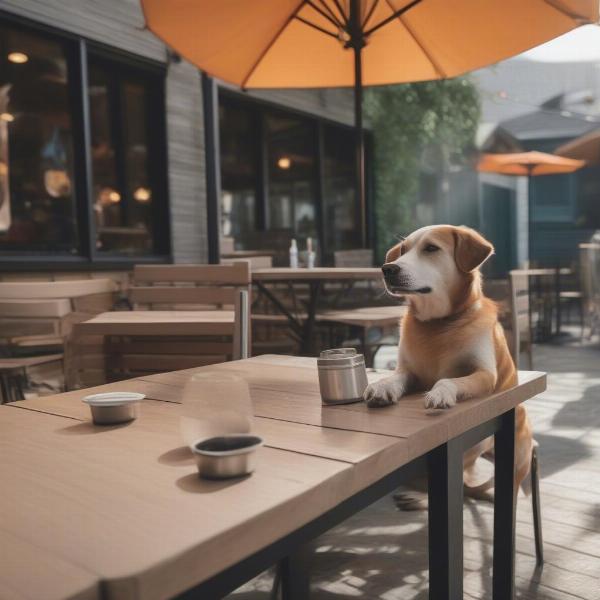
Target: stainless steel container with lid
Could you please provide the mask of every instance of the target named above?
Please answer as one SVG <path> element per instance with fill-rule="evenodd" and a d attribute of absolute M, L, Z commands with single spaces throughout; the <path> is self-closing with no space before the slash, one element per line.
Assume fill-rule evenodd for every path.
<path fill-rule="evenodd" d="M 363 354 L 358 354 L 355 348 L 341 348 L 322 351 L 317 361 L 321 397 L 324 404 L 342 404 L 358 402 L 362 401 L 364 392 L 368 384 L 366 369 Z"/>

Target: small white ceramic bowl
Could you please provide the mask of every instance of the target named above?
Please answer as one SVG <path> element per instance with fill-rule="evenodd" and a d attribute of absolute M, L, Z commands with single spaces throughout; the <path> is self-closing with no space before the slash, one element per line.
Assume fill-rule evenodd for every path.
<path fill-rule="evenodd" d="M 128 422 L 136 419 L 139 413 L 139 402 L 145 398 L 145 394 L 129 392 L 118 392 L 113 392 L 96 394 L 84 397 L 82 401 L 90 406 L 93 422 L 98 425 L 103 425 L 116 424 Z"/>

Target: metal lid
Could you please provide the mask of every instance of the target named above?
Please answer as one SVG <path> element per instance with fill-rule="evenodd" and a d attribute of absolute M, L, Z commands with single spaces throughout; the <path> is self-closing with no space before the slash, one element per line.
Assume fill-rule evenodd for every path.
<path fill-rule="evenodd" d="M 320 356 L 322 358 L 336 358 L 357 355 L 357 350 L 354 348 L 335 348 L 321 351 Z"/>
<path fill-rule="evenodd" d="M 350 368 L 358 366 L 365 366 L 364 357 L 362 354 L 356 354 L 356 350 L 352 349 L 354 353 L 350 354 L 338 354 L 332 353 L 326 356 L 321 353 L 321 357 L 317 359 L 317 364 L 319 369 L 337 369 Z"/>

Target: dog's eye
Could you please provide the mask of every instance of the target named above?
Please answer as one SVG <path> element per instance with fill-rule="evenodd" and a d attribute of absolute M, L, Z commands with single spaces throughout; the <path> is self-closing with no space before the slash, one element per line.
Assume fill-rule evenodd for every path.
<path fill-rule="evenodd" d="M 424 247 L 424 251 L 428 253 L 431 253 L 439 251 L 440 249 L 439 247 L 433 244 L 428 244 Z"/>

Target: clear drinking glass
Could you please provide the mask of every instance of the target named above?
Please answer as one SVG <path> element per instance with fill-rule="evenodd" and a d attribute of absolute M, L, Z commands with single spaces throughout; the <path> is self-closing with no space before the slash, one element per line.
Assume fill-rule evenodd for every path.
<path fill-rule="evenodd" d="M 193 375 L 184 387 L 180 426 L 182 435 L 186 444 L 191 446 L 200 441 L 214 437 L 232 434 L 246 434 L 252 431 L 253 411 L 248 384 L 241 376 L 218 371 L 208 371 Z"/>

